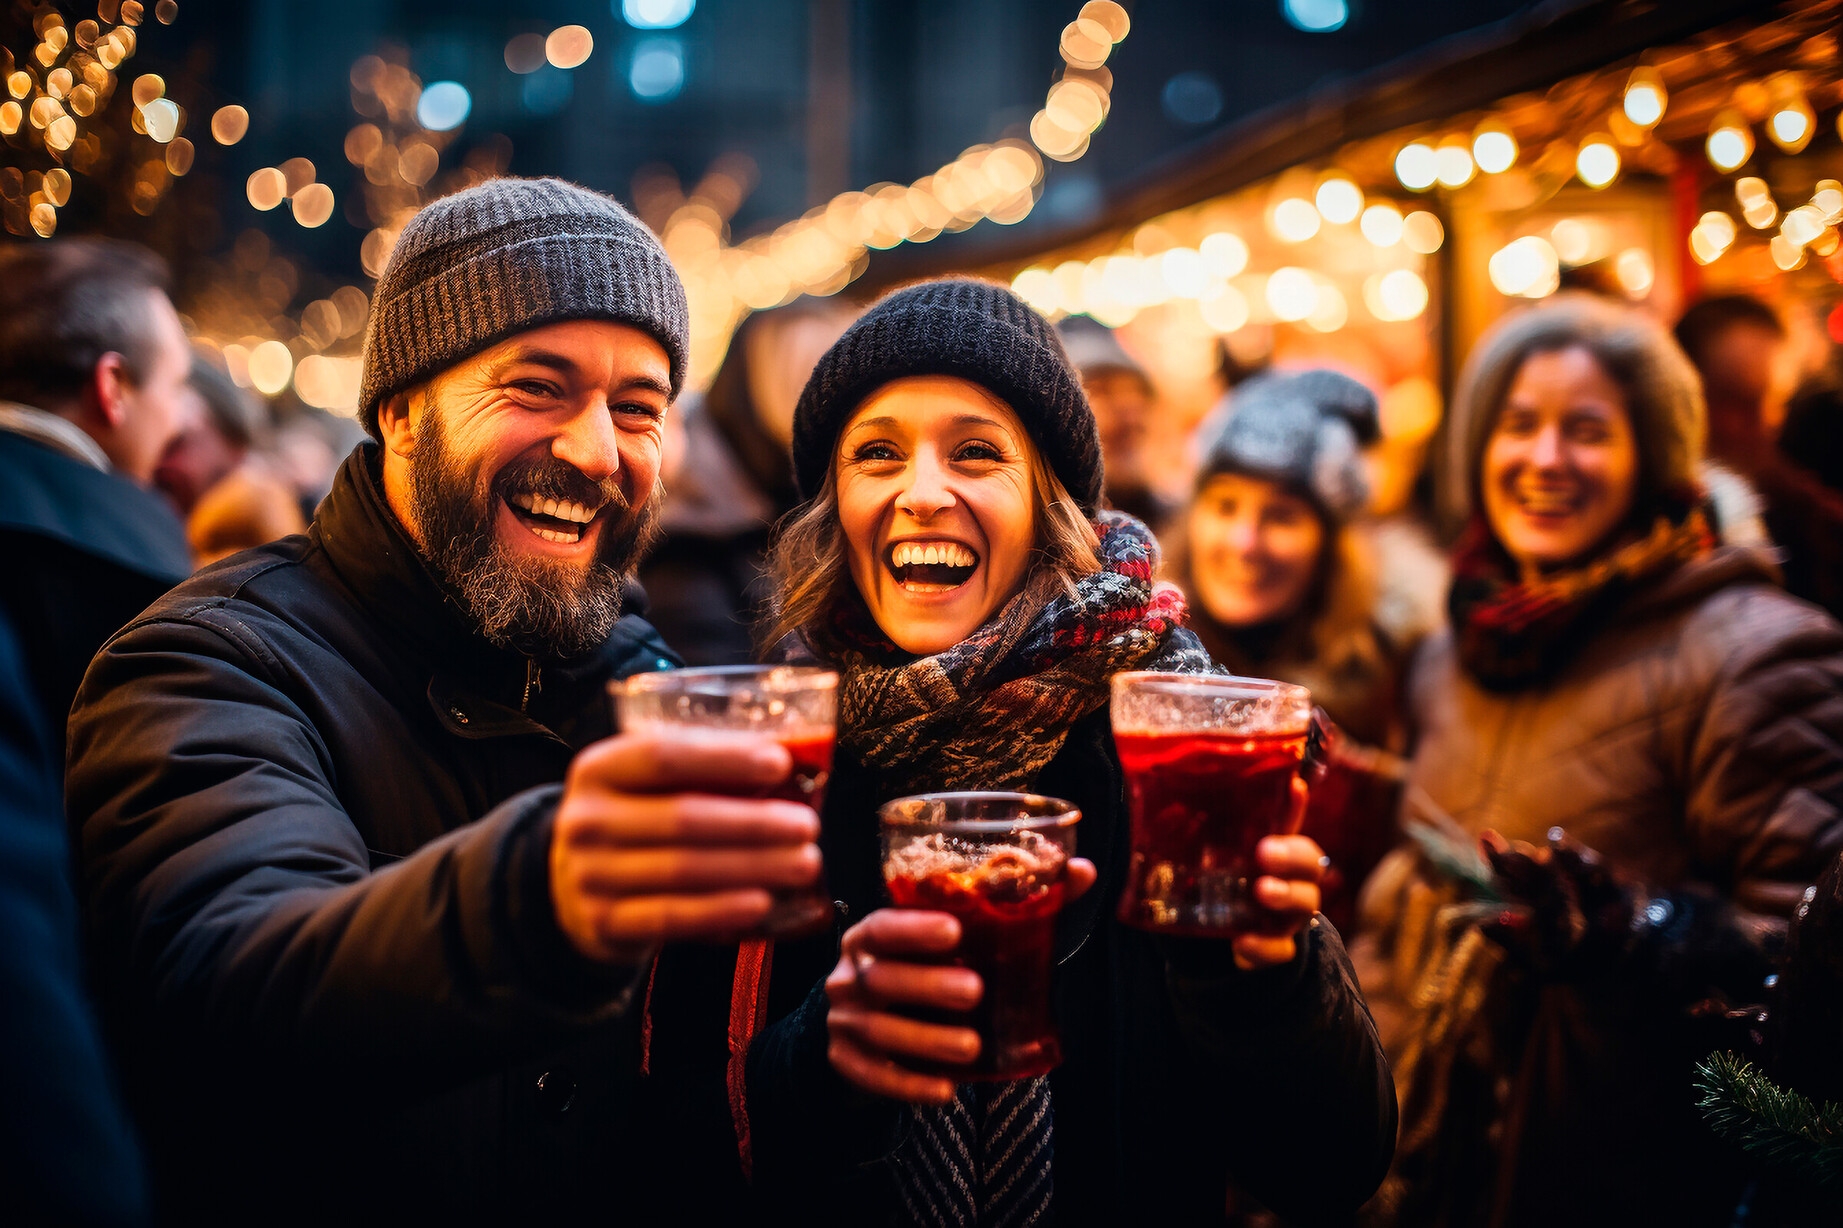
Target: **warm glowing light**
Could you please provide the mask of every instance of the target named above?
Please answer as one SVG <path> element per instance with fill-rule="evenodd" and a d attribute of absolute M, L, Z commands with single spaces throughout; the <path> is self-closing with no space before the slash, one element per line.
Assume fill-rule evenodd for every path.
<path fill-rule="evenodd" d="M 1717 169 L 1725 172 L 1737 169 L 1751 157 L 1754 143 L 1751 130 L 1738 111 L 1727 109 L 1719 113 L 1712 123 L 1705 147 L 1709 160 Z"/>
<path fill-rule="evenodd" d="M 33 78 L 29 73 L 18 69 L 7 77 L 7 90 L 14 98 L 23 100 L 29 97 L 33 90 Z"/>
<path fill-rule="evenodd" d="M 1308 272 L 1302 269 L 1288 266 L 1277 269 L 1268 279 L 1265 290 L 1266 303 L 1276 319 L 1285 322 L 1296 322 L 1305 320 L 1317 307 L 1320 293 L 1319 285 Z"/>
<path fill-rule="evenodd" d="M 1072 132 L 1090 132 L 1099 127 L 1107 112 L 1107 97 L 1095 83 L 1084 78 L 1073 78 L 1056 83 L 1049 91 L 1043 113 L 1055 127 Z"/>
<path fill-rule="evenodd" d="M 212 116 L 211 131 L 213 137 L 219 144 L 227 146 L 236 144 L 247 134 L 250 120 L 249 114 L 244 107 L 232 104 L 221 108 Z"/>
<path fill-rule="evenodd" d="M 1422 255 L 1430 255 L 1439 250 L 1445 238 L 1444 227 L 1436 216 L 1426 211 L 1415 211 L 1405 216 L 1403 226 L 1403 242 L 1410 250 Z"/>
<path fill-rule="evenodd" d="M 1539 298 L 1553 292 L 1559 286 L 1559 259 L 1554 247 L 1540 236 L 1526 236 L 1511 242 L 1492 255 L 1488 263 L 1488 271 L 1491 282 L 1505 296 Z"/>
<path fill-rule="evenodd" d="M 335 198 L 331 188 L 321 183 L 313 183 L 306 186 L 293 196 L 292 205 L 295 219 L 302 227 L 317 228 L 330 219 L 334 208 Z"/>
<path fill-rule="evenodd" d="M 1569 218 L 1559 221 L 1551 228 L 1550 237 L 1560 260 L 1565 264 L 1575 266 L 1587 263 L 1594 257 L 1593 244 L 1593 232 L 1586 224 L 1578 219 Z"/>
<path fill-rule="evenodd" d="M 1347 323 L 1349 314 L 1347 304 L 1341 292 L 1333 284 L 1319 284 L 1317 303 L 1305 319 L 1306 324 L 1316 331 L 1323 333 L 1337 332 Z"/>
<path fill-rule="evenodd" d="M 249 202 L 257 210 L 268 211 L 278 206 L 288 193 L 286 179 L 280 170 L 273 168 L 263 168 L 251 174 L 247 182 L 247 194 Z"/>
<path fill-rule="evenodd" d="M 183 137 L 178 137 L 168 145 L 165 161 L 169 172 L 176 176 L 182 176 L 188 173 L 194 163 L 196 150 L 191 141 Z"/>
<path fill-rule="evenodd" d="M 1213 296 L 1200 301 L 1199 308 L 1204 321 L 1216 332 L 1225 334 L 1237 331 L 1249 322 L 1251 311 L 1245 295 L 1236 287 L 1224 284 Z"/>
<path fill-rule="evenodd" d="M 1298 198 L 1289 198 L 1279 202 L 1274 208 L 1271 218 L 1271 227 L 1276 236 L 1287 242 L 1296 243 L 1308 240 L 1318 233 L 1321 223 L 1321 217 L 1317 209 L 1308 201 Z"/>
<path fill-rule="evenodd" d="M 439 153 L 432 145 L 422 141 L 412 141 L 405 144 L 399 155 L 398 163 L 399 173 L 406 183 L 419 187 L 426 185 L 439 167 Z"/>
<path fill-rule="evenodd" d="M 1643 298 L 1650 290 L 1654 281 L 1654 267 L 1649 253 L 1640 248 L 1634 247 L 1622 251 L 1613 263 L 1615 276 L 1626 295 L 1634 300 Z"/>
<path fill-rule="evenodd" d="M 1166 251 L 1156 258 L 1159 278 L 1173 296 L 1200 300 L 1208 291 L 1213 283 L 1206 260 L 1197 249 L 1178 247 Z"/>
<path fill-rule="evenodd" d="M 1699 227 L 1692 230 L 1688 242 L 1691 253 L 1698 264 L 1706 265 L 1715 262 L 1727 249 L 1727 245 L 1719 243 L 1706 229 Z"/>
<path fill-rule="evenodd" d="M 1095 22 L 1101 26 L 1113 43 L 1117 44 L 1125 38 L 1130 30 L 1130 18 L 1125 8 L 1114 0 L 1090 0 L 1080 9 L 1079 18 Z"/>
<path fill-rule="evenodd" d="M 294 363 L 292 353 L 285 344 L 276 340 L 267 340 L 251 349 L 248 360 L 248 370 L 252 385 L 261 393 L 271 396 L 278 395 L 287 387 L 293 373 Z"/>
<path fill-rule="evenodd" d="M 1776 266 L 1783 271 L 1791 272 L 1803 266 L 1806 259 L 1806 252 L 1803 246 L 1792 242 L 1782 235 L 1773 237 L 1769 245 L 1772 258 Z"/>
<path fill-rule="evenodd" d="M 142 75 L 135 80 L 131 88 L 131 96 L 136 106 L 143 108 L 156 99 L 165 97 L 165 83 L 160 76 L 151 73 Z"/>
<path fill-rule="evenodd" d="M 1407 189 L 1418 192 L 1427 190 L 1435 183 L 1439 167 L 1435 149 L 1421 142 L 1413 142 L 1403 147 L 1396 156 L 1394 167 L 1399 182 Z"/>
<path fill-rule="evenodd" d="M 1641 128 L 1650 129 L 1662 119 L 1667 103 L 1667 95 L 1661 75 L 1653 68 L 1641 67 L 1634 70 L 1627 82 L 1622 101 L 1622 110 L 1627 119 Z"/>
<path fill-rule="evenodd" d="M 72 182 L 70 173 L 62 168 L 55 168 L 45 173 L 42 189 L 47 199 L 55 206 L 61 208 L 69 204 Z"/>
<path fill-rule="evenodd" d="M 1472 145 L 1472 156 L 1479 169 L 1488 174 L 1502 173 L 1515 165 L 1519 152 L 1515 138 L 1506 128 L 1495 124 L 1485 124 L 1475 132 Z"/>
<path fill-rule="evenodd" d="M 1400 269 L 1366 279 L 1362 289 L 1365 305 L 1374 317 L 1383 322 L 1400 322 L 1416 318 L 1424 312 L 1429 300 L 1429 292 L 1423 279 L 1411 270 Z"/>
<path fill-rule="evenodd" d="M 1719 247 L 1724 249 L 1732 244 L 1737 236 L 1737 228 L 1732 218 L 1723 211 L 1711 211 L 1703 214 L 1699 220 L 1697 229 L 1706 231 Z"/>
<path fill-rule="evenodd" d="M 361 360 L 356 357 L 333 357 L 311 354 L 301 359 L 293 374 L 294 390 L 302 401 L 312 407 L 349 415 L 355 411 L 360 387 Z"/>
<path fill-rule="evenodd" d="M 1580 146 L 1576 160 L 1576 170 L 1579 177 L 1587 186 L 1598 189 L 1609 185 L 1617 178 L 1622 160 L 1611 138 L 1603 134 L 1595 134 L 1585 139 Z"/>
<path fill-rule="evenodd" d="M 1476 174 L 1477 167 L 1466 144 L 1458 141 L 1446 141 L 1435 151 L 1436 167 L 1436 178 L 1441 185 L 1455 189 L 1469 183 Z"/>
<path fill-rule="evenodd" d="M 1770 189 L 1763 178 L 1748 176 L 1736 180 L 1734 190 L 1737 202 L 1744 206 L 1764 201 L 1771 201 Z"/>
<path fill-rule="evenodd" d="M 1389 204 L 1376 204 L 1364 209 L 1359 223 L 1361 231 L 1369 242 L 1378 247 L 1390 247 L 1401 241 L 1403 233 L 1403 216 L 1399 210 Z"/>
<path fill-rule="evenodd" d="M 1780 219 L 1780 214 L 1775 202 L 1770 197 L 1750 202 L 1742 208 L 1742 216 L 1749 226 L 1758 230 L 1766 230 L 1775 225 Z"/>
<path fill-rule="evenodd" d="M 526 75 L 535 72 L 546 64 L 545 35 L 533 32 L 528 32 L 514 37 L 505 45 L 504 58 L 507 68 L 515 74 Z"/>
<path fill-rule="evenodd" d="M 1057 279 L 1049 270 L 1033 266 L 1022 271 L 1013 279 L 1012 288 L 1015 293 L 1043 315 L 1052 316 L 1064 309 L 1062 297 Z"/>
<path fill-rule="evenodd" d="M 1766 125 L 1768 135 L 1779 148 L 1788 153 L 1795 154 L 1802 151 L 1809 142 L 1815 130 L 1815 116 L 1799 73 L 1787 71 L 1773 74 L 1766 83 L 1771 109 Z"/>
<path fill-rule="evenodd" d="M 68 115 L 62 115 L 50 123 L 46 129 L 46 144 L 51 150 L 60 152 L 68 149 L 75 143 L 78 133 L 75 119 Z"/>
<path fill-rule="evenodd" d="M 286 194 L 292 196 L 314 182 L 317 176 L 317 171 L 313 162 L 305 157 L 294 157 L 283 162 L 278 169 L 284 178 Z"/>
<path fill-rule="evenodd" d="M 157 98 L 142 107 L 140 111 L 149 136 L 157 142 L 164 144 L 172 140 L 177 133 L 179 124 L 179 108 L 168 98 Z"/>
<path fill-rule="evenodd" d="M 546 57 L 550 64 L 561 69 L 574 69 L 587 61 L 593 51 L 593 35 L 586 27 L 579 25 L 566 25 L 553 30 L 545 40 Z"/>
<path fill-rule="evenodd" d="M 1818 181 L 1811 202 L 1822 212 L 1826 225 L 1834 225 L 1843 220 L 1843 183 L 1832 179 Z"/>
<path fill-rule="evenodd" d="M 1358 185 L 1348 178 L 1338 175 L 1332 175 L 1324 179 L 1318 186 L 1315 195 L 1315 203 L 1318 211 L 1326 221 L 1336 224 L 1346 224 L 1357 219 L 1363 208 L 1364 196 Z"/>
<path fill-rule="evenodd" d="M 1788 241 L 1802 247 L 1811 244 L 1826 229 L 1822 212 L 1813 205 L 1804 205 L 1790 211 L 1785 215 L 1780 232 Z"/>
<path fill-rule="evenodd" d="M 0 134 L 9 135 L 16 133 L 24 118 L 23 110 L 17 101 L 8 100 L 0 104 Z"/>
<path fill-rule="evenodd" d="M 1250 254 L 1248 246 L 1236 233 L 1224 231 L 1207 235 L 1199 244 L 1199 251 L 1209 272 L 1216 277 L 1224 279 L 1238 275 L 1246 268 Z"/>
<path fill-rule="evenodd" d="M 1078 68 L 1099 68 L 1107 59 L 1114 42 L 1106 26 L 1092 19 L 1079 17 L 1064 29 L 1060 42 L 1060 50 L 1065 61 Z"/>
<path fill-rule="evenodd" d="M 48 238 L 56 231 L 57 219 L 56 209 L 48 202 L 42 202 L 30 208 L 29 221 L 33 231 L 41 237 Z"/>

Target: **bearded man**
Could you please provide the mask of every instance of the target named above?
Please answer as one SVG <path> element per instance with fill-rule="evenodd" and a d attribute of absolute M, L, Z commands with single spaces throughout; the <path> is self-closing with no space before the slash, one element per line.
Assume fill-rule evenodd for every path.
<path fill-rule="evenodd" d="M 787 778 L 787 753 L 764 739 L 680 742 L 610 735 L 609 680 L 678 663 L 636 608 L 626 580 L 656 524 L 661 426 L 683 381 L 688 329 L 683 288 L 656 239 L 611 199 L 555 180 L 495 180 L 431 204 L 408 224 L 375 291 L 359 408 L 373 437 L 348 459 L 308 533 L 231 557 L 169 593 L 105 645 L 88 672 L 71 718 L 68 795 L 81 840 L 86 909 L 105 1010 L 152 1159 L 157 1209 L 166 1222 L 529 1222 L 582 1211 L 638 1223 L 728 1215 L 743 1190 L 723 1080 L 733 949 L 686 940 L 733 941 L 766 916 L 772 892 L 815 881 L 817 821 L 807 806 L 750 799 Z"/>

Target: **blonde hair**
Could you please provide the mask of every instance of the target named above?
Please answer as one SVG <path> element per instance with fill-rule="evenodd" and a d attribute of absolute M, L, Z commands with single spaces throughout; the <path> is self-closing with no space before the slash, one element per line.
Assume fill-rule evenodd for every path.
<path fill-rule="evenodd" d="M 843 604 L 857 596 L 838 508 L 836 488 L 836 454 L 817 496 L 782 519 L 769 546 L 768 564 L 774 585 L 761 646 L 769 649 L 790 635 L 801 634 L 813 650 L 829 657 L 836 651 L 825 628 Z M 1071 495 L 1043 458 L 1040 450 L 1024 436 L 1037 522 L 1032 559 L 1022 590 L 1034 610 L 1060 593 L 1073 595 L 1075 578 L 1102 570 L 1096 532 Z"/>

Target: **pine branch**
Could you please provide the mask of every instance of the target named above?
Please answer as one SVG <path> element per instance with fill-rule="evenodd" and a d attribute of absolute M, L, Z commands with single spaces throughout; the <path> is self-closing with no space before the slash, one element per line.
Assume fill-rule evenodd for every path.
<path fill-rule="evenodd" d="M 1718 1052 L 1697 1065 L 1698 1106 L 1714 1132 L 1764 1161 L 1823 1186 L 1843 1186 L 1843 1105 L 1827 1101 L 1818 1106 L 1798 1092 L 1780 1087 L 1749 1062 L 1730 1053 Z"/>

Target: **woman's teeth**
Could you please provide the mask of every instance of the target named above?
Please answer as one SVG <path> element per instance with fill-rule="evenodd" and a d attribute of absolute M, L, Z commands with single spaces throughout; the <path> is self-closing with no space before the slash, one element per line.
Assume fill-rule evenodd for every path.
<path fill-rule="evenodd" d="M 902 542 L 891 546 L 889 554 L 890 570 L 901 587 L 912 592 L 931 593 L 947 591 L 958 587 L 969 580 L 978 564 L 978 556 L 967 547 L 951 541 L 932 542 Z"/>
<path fill-rule="evenodd" d="M 897 567 L 916 565 L 937 565 L 959 568 L 969 568 L 976 565 L 977 558 L 971 551 L 957 543 L 927 543 L 905 542 L 896 544 L 892 552 L 892 564 Z"/>

